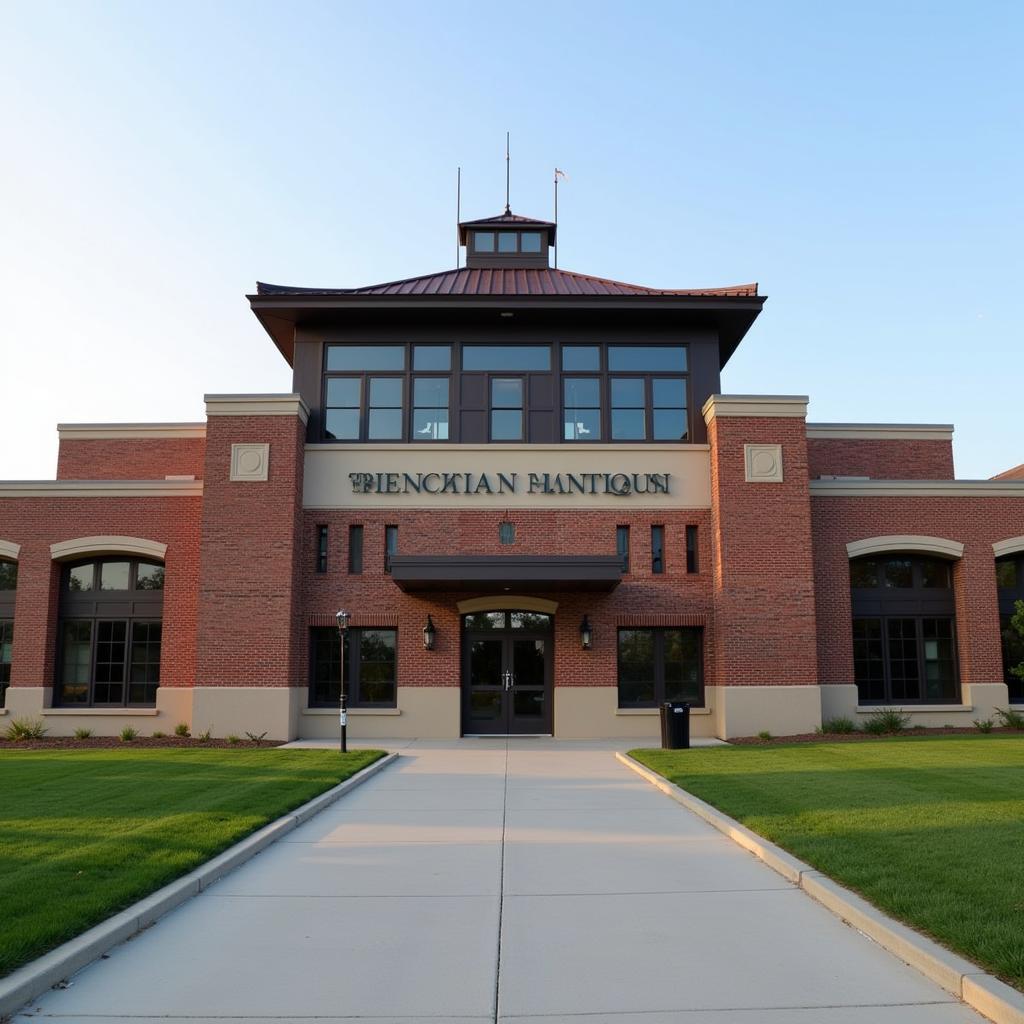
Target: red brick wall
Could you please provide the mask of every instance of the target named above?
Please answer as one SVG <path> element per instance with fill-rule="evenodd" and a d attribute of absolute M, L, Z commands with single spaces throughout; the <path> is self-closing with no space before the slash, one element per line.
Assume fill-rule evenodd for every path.
<path fill-rule="evenodd" d="M 796 685 L 817 683 L 816 636 L 805 423 L 801 418 L 715 417 L 708 426 L 712 460 L 713 527 L 715 542 L 714 590 L 717 685 Z M 745 443 L 782 444 L 783 483 L 749 483 L 745 481 Z"/>
<path fill-rule="evenodd" d="M 206 450 L 197 649 L 197 685 L 281 686 L 305 684 L 305 656 L 301 678 L 296 674 L 300 647 L 298 641 L 299 587 L 297 551 L 300 540 L 304 428 L 297 416 L 212 416 L 208 423 Z M 270 443 L 268 481 L 229 481 L 232 443 Z"/>
<path fill-rule="evenodd" d="M 848 684 L 854 682 L 847 542 L 878 536 L 916 534 L 942 538 L 965 543 L 964 557 L 953 568 L 961 681 L 967 683 L 997 683 L 1003 680 L 993 542 L 1024 534 L 1024 511 L 1019 500 L 1008 498 L 898 497 L 817 497 L 812 500 L 812 512 L 815 570 L 817 578 L 818 648 L 822 683 Z"/>
<path fill-rule="evenodd" d="M 56 479 L 96 480 L 113 479 L 162 479 L 166 476 L 195 476 L 198 480 L 203 478 L 205 442 L 204 438 L 165 438 L 155 439 L 60 440 Z"/>
<path fill-rule="evenodd" d="M 905 479 L 950 480 L 954 478 L 952 441 L 918 440 L 875 440 L 819 438 L 808 438 L 809 476 L 814 479 L 824 476 L 865 476 L 875 479 Z"/>
<path fill-rule="evenodd" d="M 195 667 L 196 602 L 198 582 L 198 540 L 202 498 L 198 497 L 128 498 L 53 498 L 0 499 L 0 538 L 21 544 L 16 598 L 12 674 L 12 686 L 53 686 L 57 634 L 59 566 L 50 559 L 49 544 L 84 536 L 125 534 L 167 544 L 163 618 L 161 686 L 189 686 L 193 683 Z"/>
<path fill-rule="evenodd" d="M 616 526 L 631 526 L 630 572 L 612 592 L 538 594 L 559 603 L 555 618 L 555 684 L 561 686 L 615 685 L 617 681 L 617 625 L 685 623 L 691 615 L 706 619 L 705 677 L 709 683 L 714 669 L 712 656 L 711 553 L 710 518 L 708 511 L 573 511 L 416 509 L 399 511 L 375 510 L 364 513 L 307 511 L 304 516 L 301 567 L 305 630 L 312 615 L 333 615 L 341 607 L 353 613 L 352 626 L 398 624 L 399 685 L 460 685 L 460 617 L 455 603 L 476 596 L 492 596 L 495 591 L 404 594 L 384 571 L 384 526 L 398 525 L 400 554 L 499 554 L 503 555 L 616 554 Z M 361 524 L 364 529 L 363 574 L 348 574 L 348 524 Z M 665 573 L 656 576 L 651 573 L 651 525 L 665 526 Z M 686 574 L 685 526 L 698 525 L 698 575 Z M 317 525 L 329 525 L 328 572 L 316 574 Z M 438 631 L 435 651 L 423 651 L 421 633 L 429 612 Z M 595 636 L 591 651 L 580 648 L 579 628 L 583 615 L 588 614 Z M 516 543 L 510 546 L 498 544 L 498 526 L 505 518 L 516 525 Z M 301 663 L 301 684 L 308 678 L 308 662 Z M 535 594 L 528 586 L 519 593 Z"/>

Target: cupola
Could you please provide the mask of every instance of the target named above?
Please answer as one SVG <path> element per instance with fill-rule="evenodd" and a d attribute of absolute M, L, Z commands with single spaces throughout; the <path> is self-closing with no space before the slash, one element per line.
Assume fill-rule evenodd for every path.
<path fill-rule="evenodd" d="M 466 266 L 480 268 L 549 268 L 549 250 L 555 243 L 556 227 L 554 223 L 516 215 L 507 210 L 497 217 L 459 222 L 459 242 L 466 247 Z"/>

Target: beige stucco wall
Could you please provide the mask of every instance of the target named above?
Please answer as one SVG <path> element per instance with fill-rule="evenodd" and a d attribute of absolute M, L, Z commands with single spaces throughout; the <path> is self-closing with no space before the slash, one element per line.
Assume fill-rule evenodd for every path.
<path fill-rule="evenodd" d="M 408 687 L 398 686 L 397 691 L 397 709 L 370 711 L 366 709 L 354 709 L 349 712 L 347 734 L 351 739 L 400 738 L 457 738 L 460 733 L 460 690 L 456 687 Z M 301 707 L 298 716 L 298 737 L 303 738 L 335 738 L 339 736 L 339 717 L 336 709 L 309 709 Z"/>
<path fill-rule="evenodd" d="M 821 699 L 818 685 L 800 686 L 744 686 L 707 688 L 714 691 L 714 705 L 716 716 L 717 734 L 722 738 L 754 736 L 763 731 L 779 736 L 814 732 L 821 724 Z"/>
<path fill-rule="evenodd" d="M 306 687 L 203 687 L 194 687 L 192 727 L 193 735 L 210 729 L 214 737 L 220 738 L 232 733 L 244 739 L 247 731 L 255 734 L 266 733 L 267 740 L 290 740 L 297 736 L 297 714 L 300 696 L 304 700 L 307 692 Z"/>
<path fill-rule="evenodd" d="M 895 708 L 908 717 L 910 727 L 940 728 L 946 726 L 971 727 L 976 719 L 980 721 L 991 719 L 999 724 L 994 709 L 1008 707 L 1008 690 L 1005 683 L 962 684 L 962 703 L 922 707 L 913 705 L 858 706 L 856 685 L 848 684 L 824 685 L 820 687 L 821 693 L 822 720 L 840 717 L 849 718 L 860 727 L 876 711 Z"/>
<path fill-rule="evenodd" d="M 646 449 L 632 445 L 415 445 L 364 445 L 320 444 L 306 447 L 304 474 L 304 507 L 309 508 L 549 508 L 610 508 L 627 511 L 643 508 L 709 508 L 711 503 L 710 482 L 710 451 L 706 444 L 657 445 Z M 472 473 L 475 479 L 486 472 L 493 482 L 498 473 L 519 475 L 516 493 L 442 494 L 354 494 L 349 473 L 399 473 Z M 569 473 L 670 473 L 669 494 L 634 494 L 623 496 L 607 494 L 529 494 L 529 473 Z"/>
<path fill-rule="evenodd" d="M 554 735 L 558 738 L 618 738 L 635 739 L 649 745 L 660 746 L 660 722 L 657 709 L 638 711 L 620 711 L 617 706 L 618 692 L 616 686 L 562 687 L 554 688 Z M 691 714 L 691 736 L 714 736 L 714 716 L 701 708 Z"/>
<path fill-rule="evenodd" d="M 141 736 L 150 736 L 155 730 L 170 734 L 179 722 L 191 723 L 192 689 L 186 688 L 158 687 L 156 708 L 51 708 L 51 687 L 16 687 L 8 689 L 6 697 L 7 714 L 0 718 L 0 729 L 6 729 L 12 720 L 19 719 L 42 720 L 49 736 L 71 736 L 78 728 L 88 728 L 97 736 L 116 736 L 126 727 L 135 728 Z"/>

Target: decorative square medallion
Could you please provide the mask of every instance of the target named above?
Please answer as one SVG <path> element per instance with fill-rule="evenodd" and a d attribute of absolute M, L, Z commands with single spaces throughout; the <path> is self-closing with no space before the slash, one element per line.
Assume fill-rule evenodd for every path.
<path fill-rule="evenodd" d="M 746 482 L 783 482 L 782 446 L 778 444 L 745 444 L 745 476 Z"/>
<path fill-rule="evenodd" d="M 231 454 L 230 481 L 267 481 L 269 466 L 269 443 L 237 443 L 232 445 Z"/>

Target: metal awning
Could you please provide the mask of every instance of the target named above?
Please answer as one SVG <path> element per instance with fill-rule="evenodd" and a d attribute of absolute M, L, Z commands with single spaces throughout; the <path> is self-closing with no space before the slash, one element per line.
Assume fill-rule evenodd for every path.
<path fill-rule="evenodd" d="M 463 591 L 498 590 L 509 588 L 528 588 L 532 591 L 568 590 L 609 591 L 621 582 L 621 559 L 615 555 L 551 556 L 512 556 L 474 555 L 466 556 L 393 555 L 391 559 L 391 575 L 395 584 L 404 591 L 425 591 L 430 590 Z"/>

